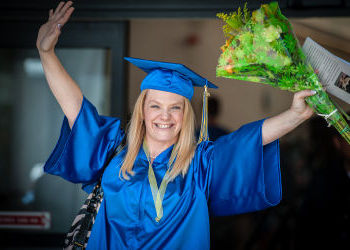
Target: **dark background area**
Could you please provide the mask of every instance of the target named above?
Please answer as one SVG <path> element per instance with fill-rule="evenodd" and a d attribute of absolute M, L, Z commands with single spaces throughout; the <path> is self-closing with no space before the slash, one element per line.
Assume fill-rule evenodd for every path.
<path fill-rule="evenodd" d="M 200 17 L 205 17 L 214 18 L 217 12 L 228 11 L 235 9 L 247 2 L 249 8 L 254 9 L 259 8 L 262 3 L 272 2 L 270 1 L 259 1 L 205 0 L 128 0 L 121 1 L 105 0 L 96 1 L 91 0 L 77 0 L 74 5 L 81 10 L 74 17 L 79 20 L 118 20 L 122 19 L 146 17 L 152 18 L 157 17 L 187 17 L 191 18 Z M 283 13 L 288 17 L 303 17 L 326 16 L 349 16 L 350 0 L 283 0 L 278 2 Z M 3 2 L 0 4 L 1 14 L 0 16 L 2 20 L 39 20 L 47 13 L 47 9 L 51 8 L 59 1 L 47 0 L 48 1 L 37 0 L 29 1 L 21 0 Z"/>

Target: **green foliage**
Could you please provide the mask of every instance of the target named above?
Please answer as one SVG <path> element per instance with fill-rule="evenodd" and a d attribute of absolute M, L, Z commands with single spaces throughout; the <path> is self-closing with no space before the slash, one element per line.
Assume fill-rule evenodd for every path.
<path fill-rule="evenodd" d="M 246 3 L 242 11 L 240 7 L 238 8 L 237 12 L 233 12 L 229 14 L 223 13 L 218 13 L 217 16 L 221 19 L 226 22 L 226 26 L 225 24 L 223 28 L 224 34 L 228 37 L 230 37 L 240 32 L 243 27 L 250 22 L 250 14 L 247 7 L 247 3 Z"/>
<path fill-rule="evenodd" d="M 243 15 L 244 24 L 245 23 L 247 24 L 250 20 L 251 16 L 250 18 L 250 14 L 249 11 L 247 7 L 247 3 L 245 3 L 243 11 L 244 14 Z"/>

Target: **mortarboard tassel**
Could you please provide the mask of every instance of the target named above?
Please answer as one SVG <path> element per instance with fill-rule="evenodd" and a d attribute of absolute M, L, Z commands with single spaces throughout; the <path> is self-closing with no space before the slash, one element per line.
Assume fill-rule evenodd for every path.
<path fill-rule="evenodd" d="M 201 124 L 200 135 L 198 140 L 198 144 L 202 142 L 203 141 L 207 141 L 209 140 L 208 129 L 208 98 L 210 95 L 210 94 L 207 89 L 207 85 L 204 86 L 203 98 L 202 117 Z"/>

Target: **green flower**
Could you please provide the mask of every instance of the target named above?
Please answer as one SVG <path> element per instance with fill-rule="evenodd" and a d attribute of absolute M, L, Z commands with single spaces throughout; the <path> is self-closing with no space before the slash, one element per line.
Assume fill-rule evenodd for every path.
<path fill-rule="evenodd" d="M 263 32 L 263 36 L 264 36 L 267 42 L 271 42 L 279 38 L 282 31 L 283 30 L 279 27 L 281 26 L 275 26 L 271 25 L 266 28 L 265 28 Z"/>
<path fill-rule="evenodd" d="M 255 11 L 252 14 L 252 20 L 256 23 L 262 23 L 264 20 L 264 14 L 261 9 L 259 9 Z"/>

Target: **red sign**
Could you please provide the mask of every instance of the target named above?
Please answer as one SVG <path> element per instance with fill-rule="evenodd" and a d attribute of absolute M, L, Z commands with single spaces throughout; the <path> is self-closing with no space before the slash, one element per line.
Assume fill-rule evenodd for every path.
<path fill-rule="evenodd" d="M 46 212 L 5 212 L 1 211 L 0 214 L 0 228 L 7 228 L 30 229 L 49 229 L 51 225 L 51 218 L 50 213 Z"/>

